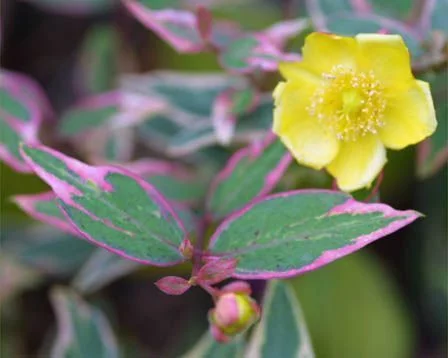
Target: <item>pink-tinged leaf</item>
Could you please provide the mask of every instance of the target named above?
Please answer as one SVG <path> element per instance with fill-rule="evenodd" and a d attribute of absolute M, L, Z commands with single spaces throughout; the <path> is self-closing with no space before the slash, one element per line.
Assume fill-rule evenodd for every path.
<path fill-rule="evenodd" d="M 163 102 L 145 95 L 130 93 L 123 91 L 114 91 L 86 98 L 76 105 L 62 116 L 60 123 L 59 130 L 62 135 L 72 140 L 77 150 L 92 162 L 111 161 L 126 161 L 131 158 L 134 147 L 134 131 L 130 128 L 150 116 L 161 111 L 166 107 Z"/>
<path fill-rule="evenodd" d="M 26 195 L 18 195 L 13 197 L 13 201 L 24 211 L 29 215 L 35 219 L 48 224 L 70 234 L 82 237 L 79 233 L 67 219 L 57 203 L 57 196 L 52 192 L 46 192 L 46 193 Z"/>
<path fill-rule="evenodd" d="M 83 95 L 88 94 L 97 94 L 114 89 L 116 78 L 118 74 L 118 62 L 128 60 L 127 56 L 130 52 L 126 44 L 121 39 L 119 31 L 114 24 L 108 24 L 101 23 L 92 25 L 84 35 L 83 41 L 80 48 L 75 69 L 74 80 L 74 85 L 78 93 Z"/>
<path fill-rule="evenodd" d="M 238 73 L 249 73 L 255 70 L 272 71 L 276 71 L 278 67 L 278 62 L 296 61 L 300 60 L 300 55 L 293 53 L 284 53 L 265 33 L 255 33 L 255 34 L 243 36 L 235 40 L 222 52 L 219 60 L 222 66 L 231 72 Z"/>
<path fill-rule="evenodd" d="M 208 42 L 212 34 L 212 27 L 213 17 L 211 12 L 206 8 L 202 6 L 199 6 L 196 13 L 196 23 L 198 31 L 203 41 L 206 43 Z"/>
<path fill-rule="evenodd" d="M 236 117 L 232 112 L 233 105 L 231 95 L 231 91 L 225 91 L 218 96 L 215 101 L 213 105 L 212 114 L 212 121 L 215 131 L 218 142 L 223 145 L 228 145 L 233 137 L 235 131 Z"/>
<path fill-rule="evenodd" d="M 237 117 L 245 114 L 251 111 L 259 103 L 260 97 L 256 92 L 251 89 L 246 89 L 240 90 L 233 88 L 224 91 L 217 96 L 213 104 L 212 113 L 212 121 L 218 143 L 225 146 L 230 144 L 234 136 L 236 128 Z"/>
<path fill-rule="evenodd" d="M 131 93 L 124 91 L 113 91 L 85 98 L 62 116 L 59 129 L 61 134 L 70 138 L 76 138 L 87 133 L 101 130 L 101 132 L 132 126 L 150 115 L 164 110 L 165 106 L 163 102 L 144 95 Z"/>
<path fill-rule="evenodd" d="M 49 115 L 50 111 L 50 107 L 38 85 L 26 77 L 12 72 L 1 70 L 0 76 L 0 159 L 17 171 L 27 173 L 32 172 L 20 156 L 19 147 L 21 142 L 38 143 L 38 135 L 40 127 L 45 115 Z"/>
<path fill-rule="evenodd" d="M 291 156 L 285 149 L 282 143 L 271 135 L 262 142 L 257 142 L 237 152 L 232 156 L 223 170 L 216 176 L 211 185 L 207 201 L 207 209 L 211 216 L 216 220 L 222 219 L 228 215 L 233 211 L 239 209 L 258 196 L 262 196 L 268 194 L 276 185 L 288 167 L 292 160 Z"/>
<path fill-rule="evenodd" d="M 287 40 L 296 36 L 307 29 L 311 25 L 309 20 L 306 18 L 298 18 L 300 19 L 289 20 L 280 22 L 273 25 L 262 32 L 270 41 L 272 43 L 279 48 L 283 48 Z"/>
<path fill-rule="evenodd" d="M 182 356 L 184 358 L 212 357 L 217 358 L 244 357 L 244 350 L 246 342 L 245 342 L 243 334 L 238 335 L 232 339 L 231 339 L 223 334 L 213 326 L 210 327 L 211 331 L 205 333 L 191 349 Z"/>
<path fill-rule="evenodd" d="M 372 13 L 372 7 L 369 0 L 305 0 L 306 9 L 316 29 L 322 31 L 326 26 L 326 18 L 336 14 L 346 13 L 354 16 Z"/>
<path fill-rule="evenodd" d="M 428 73 L 424 75 L 422 79 L 429 82 L 434 102 L 438 124 L 437 128 L 434 134 L 423 142 L 419 144 L 417 154 L 417 174 L 422 179 L 430 177 L 447 165 L 448 161 L 448 140 L 447 136 L 448 130 L 448 101 L 447 103 L 448 91 L 447 82 L 448 76 L 448 72 L 446 69 L 438 73 Z"/>
<path fill-rule="evenodd" d="M 95 244 L 128 259 L 145 264 L 160 266 L 174 265 L 185 260 L 178 247 L 187 236 L 184 227 L 171 207 L 153 186 L 130 172 L 116 167 L 100 166 L 96 167 L 85 164 L 42 145 L 25 145 L 21 147 L 22 156 L 39 177 L 51 186 L 58 199 L 58 203 L 70 222 L 83 237 Z"/>
<path fill-rule="evenodd" d="M 121 94 L 117 90 L 86 98 L 81 101 L 63 115 L 59 124 L 59 133 L 65 137 L 75 137 L 100 128 L 109 124 L 113 117 L 119 114 L 120 106 L 120 98 Z"/>
<path fill-rule="evenodd" d="M 306 6 L 315 30 L 323 32 L 329 32 L 346 36 L 354 36 L 359 33 L 371 33 L 373 32 L 398 34 L 402 36 L 413 57 L 417 58 L 423 54 L 422 42 L 425 38 L 417 29 L 393 18 L 381 16 L 370 11 L 370 3 L 360 0 L 342 1 L 344 5 L 338 6 L 339 2 L 335 1 L 306 0 Z"/>
<path fill-rule="evenodd" d="M 217 229 L 210 241 L 208 254 L 219 257 L 237 259 L 238 263 L 233 277 L 245 279 L 268 279 L 292 277 L 318 268 L 358 250 L 376 240 L 392 233 L 416 220 L 421 214 L 411 210 L 399 211 L 383 204 L 369 204 L 357 202 L 345 193 L 326 190 L 299 190 L 274 195 L 256 200 L 244 208 L 228 217 Z"/>
<path fill-rule="evenodd" d="M 88 259 L 84 261 L 84 264 L 78 272 L 71 283 L 71 286 L 84 295 L 94 293 L 112 282 L 129 274 L 141 268 L 143 266 L 133 261 L 126 260 L 105 250 L 96 247 L 95 250 Z"/>
<path fill-rule="evenodd" d="M 69 234 L 45 224 L 36 224 L 34 225 L 23 225 L 23 228 L 13 229 L 5 234 L 2 238 L 2 251 L 18 259 L 22 264 L 32 268 L 37 272 L 54 277 L 66 278 L 70 277 L 79 270 L 96 248 L 85 240 L 80 240 Z"/>
<path fill-rule="evenodd" d="M 119 358 L 119 351 L 115 336 L 107 319 L 103 312 L 94 306 L 85 302 L 75 293 L 71 290 L 58 287 L 51 291 L 50 298 L 56 314 L 57 322 L 57 330 L 55 339 L 49 356 L 54 357 L 72 357 Z"/>
<path fill-rule="evenodd" d="M 175 276 L 167 276 L 157 281 L 155 284 L 160 290 L 167 294 L 172 295 L 181 295 L 187 291 L 191 286 L 188 281 L 183 278 Z"/>
<path fill-rule="evenodd" d="M 152 30 L 175 49 L 179 52 L 199 52 L 204 48 L 204 44 L 196 27 L 196 18 L 194 14 L 187 11 L 170 9 L 156 10 L 152 10 L 137 0 L 123 0 L 124 4 L 134 17 L 142 23 L 146 27 Z"/>
<path fill-rule="evenodd" d="M 372 11 L 372 7 L 368 0 L 350 0 L 351 3 L 353 8 L 357 13 L 364 14 L 368 13 Z"/>
<path fill-rule="evenodd" d="M 276 280 L 271 280 L 267 285 L 263 299 L 263 312 L 261 320 L 256 326 L 250 339 L 247 346 L 245 357 L 250 358 L 291 357 L 302 358 L 313 358 L 315 357 L 308 332 L 300 305 L 291 284 L 286 281 Z M 284 339 L 284 332 L 288 332 L 288 339 Z M 269 327 L 281 327 L 281 329 L 273 329 Z M 264 349 L 269 346 L 269 350 Z"/>
<path fill-rule="evenodd" d="M 237 265 L 237 260 L 232 258 L 230 259 L 222 259 L 212 260 L 205 264 L 199 271 L 197 275 L 197 281 L 204 284 L 211 285 L 218 283 L 232 276 L 234 272 Z"/>
<path fill-rule="evenodd" d="M 138 0 L 122 0 L 126 8 L 130 11 L 132 15 L 146 27 L 153 31 L 161 38 L 173 47 L 177 51 L 183 53 L 196 53 L 202 51 L 211 43 L 215 47 L 219 48 L 224 46 L 235 37 L 241 33 L 238 27 L 232 23 L 221 21 L 211 21 L 211 15 L 209 11 L 199 10 L 199 17 L 194 13 L 189 11 L 174 9 L 152 9 L 144 4 L 144 1 Z"/>
<path fill-rule="evenodd" d="M 54 117 L 54 111 L 50 102 L 46 94 L 40 85 L 33 79 L 23 74 L 2 69 L 0 72 L 0 81 L 7 83 L 7 87 L 14 88 L 38 108 L 41 114 L 42 121 L 47 120 L 52 120 Z"/>

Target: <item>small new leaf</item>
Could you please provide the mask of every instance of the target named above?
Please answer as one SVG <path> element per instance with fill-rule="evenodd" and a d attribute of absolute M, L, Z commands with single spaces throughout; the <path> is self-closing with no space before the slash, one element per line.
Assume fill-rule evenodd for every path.
<path fill-rule="evenodd" d="M 155 284 L 160 290 L 167 294 L 172 295 L 181 295 L 187 291 L 191 286 L 189 282 L 183 278 L 175 276 L 167 276 L 157 281 Z"/>
<path fill-rule="evenodd" d="M 211 285 L 218 283 L 232 276 L 234 272 L 237 265 L 237 260 L 232 258 L 230 259 L 219 259 L 213 260 L 204 265 L 199 271 L 197 277 L 197 281 L 204 284 Z"/>

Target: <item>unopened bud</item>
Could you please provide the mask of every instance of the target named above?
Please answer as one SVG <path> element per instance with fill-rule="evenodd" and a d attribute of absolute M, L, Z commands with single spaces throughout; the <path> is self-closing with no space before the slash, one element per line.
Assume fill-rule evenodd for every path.
<path fill-rule="evenodd" d="M 211 325 L 211 332 L 217 341 L 222 342 L 226 342 L 232 337 L 242 332 L 251 326 L 260 317 L 260 309 L 255 300 L 250 297 L 246 292 L 224 292 L 218 299 L 216 303 L 216 307 L 210 311 L 209 318 Z"/>
<path fill-rule="evenodd" d="M 183 256 L 187 259 L 191 259 L 193 257 L 194 249 L 193 245 L 191 243 L 188 239 L 184 239 L 179 247 L 179 250 Z"/>

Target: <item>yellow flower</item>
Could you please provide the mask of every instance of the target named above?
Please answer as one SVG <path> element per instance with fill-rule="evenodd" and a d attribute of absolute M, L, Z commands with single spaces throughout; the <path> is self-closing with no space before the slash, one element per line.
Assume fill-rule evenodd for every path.
<path fill-rule="evenodd" d="M 386 163 L 386 148 L 399 149 L 419 142 L 433 133 L 437 125 L 433 103 L 428 83 L 413 78 L 410 66 L 410 55 L 400 35 L 360 34 L 353 38 L 321 33 L 312 33 L 306 39 L 303 49 L 303 61 L 294 63 L 280 63 L 280 71 L 287 81 L 279 83 L 274 92 L 275 105 L 273 130 L 281 139 L 299 163 L 317 169 L 326 168 L 336 179 L 339 187 L 345 191 L 353 191 L 370 185 Z"/>

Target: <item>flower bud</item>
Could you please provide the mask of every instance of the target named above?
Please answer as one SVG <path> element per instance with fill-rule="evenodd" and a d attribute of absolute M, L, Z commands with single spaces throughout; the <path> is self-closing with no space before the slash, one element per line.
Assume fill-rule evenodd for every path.
<path fill-rule="evenodd" d="M 251 326 L 260 317 L 260 309 L 256 301 L 251 298 L 247 292 L 224 292 L 217 300 L 215 308 L 209 312 L 209 318 L 211 325 L 211 332 L 217 341 L 222 342 L 227 342 L 232 337 L 242 332 Z"/>

